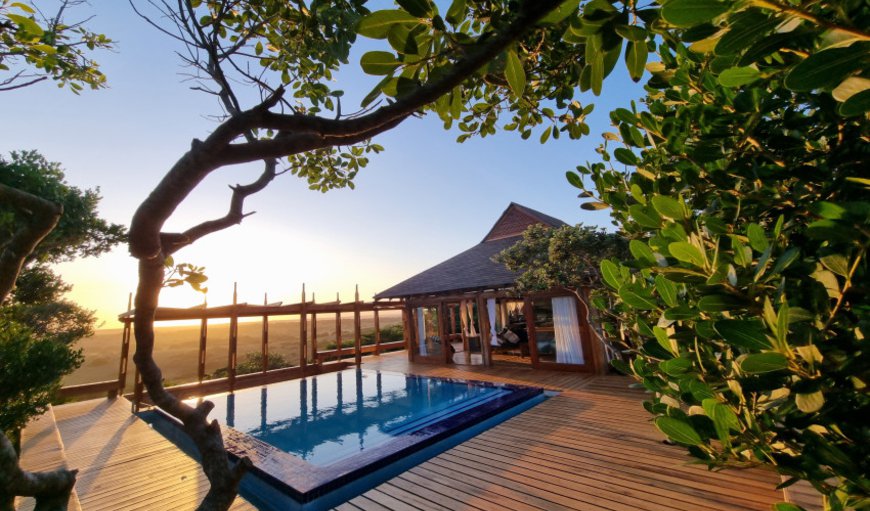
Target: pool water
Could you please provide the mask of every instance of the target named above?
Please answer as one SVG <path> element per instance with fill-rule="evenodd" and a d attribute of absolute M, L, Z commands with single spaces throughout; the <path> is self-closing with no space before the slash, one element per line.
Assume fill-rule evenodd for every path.
<path fill-rule="evenodd" d="M 221 423 L 225 446 L 231 458 L 249 457 L 254 466 L 243 479 L 240 488 L 242 495 L 262 510 L 320 511 L 331 508 L 369 489 L 535 405 L 546 398 L 541 389 L 514 385 L 474 382 L 355 369 L 350 369 L 253 388 L 203 397 L 215 404 L 209 416 Z M 198 457 L 196 449 L 175 421 L 156 408 L 138 415 L 193 457 Z M 188 403 L 194 406 L 199 399 L 190 399 Z"/>
<path fill-rule="evenodd" d="M 324 466 L 381 445 L 399 436 L 411 434 L 439 421 L 447 419 L 504 396 L 512 391 L 505 388 L 399 374 L 351 369 L 339 372 L 273 384 L 266 387 L 247 389 L 231 394 L 224 393 L 205 397 L 216 405 L 210 417 L 312 464 Z"/>

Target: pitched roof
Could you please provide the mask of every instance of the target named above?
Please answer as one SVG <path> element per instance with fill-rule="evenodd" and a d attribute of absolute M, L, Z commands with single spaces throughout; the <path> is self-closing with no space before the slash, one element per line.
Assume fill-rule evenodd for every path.
<path fill-rule="evenodd" d="M 521 240 L 523 231 L 532 224 L 541 223 L 554 227 L 566 225 L 563 221 L 512 202 L 498 220 L 481 243 L 375 295 L 375 299 L 394 298 L 475 290 L 480 289 L 497 289 L 513 286 L 519 274 L 509 270 L 503 265 L 492 261 L 492 257 Z"/>
<path fill-rule="evenodd" d="M 530 208 L 511 202 L 483 240 L 484 242 L 521 235 L 528 227 L 534 224 L 540 223 L 554 227 L 559 227 L 567 225 L 565 222 Z"/>

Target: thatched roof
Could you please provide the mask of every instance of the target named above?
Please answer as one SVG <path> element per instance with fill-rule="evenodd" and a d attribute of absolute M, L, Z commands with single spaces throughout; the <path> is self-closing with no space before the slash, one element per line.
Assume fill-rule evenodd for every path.
<path fill-rule="evenodd" d="M 375 295 L 376 299 L 394 298 L 488 289 L 497 289 L 513 287 L 518 274 L 491 260 L 493 256 L 513 245 L 522 238 L 522 233 L 532 224 L 542 224 L 557 228 L 567 223 L 516 203 L 511 203 L 496 222 L 481 243 L 390 288 Z"/>

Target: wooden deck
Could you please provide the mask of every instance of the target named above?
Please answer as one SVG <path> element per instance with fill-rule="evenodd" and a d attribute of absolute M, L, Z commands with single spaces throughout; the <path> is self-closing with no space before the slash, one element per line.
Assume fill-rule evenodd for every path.
<path fill-rule="evenodd" d="M 356 511 L 541 510 L 603 510 L 626 511 L 688 510 L 709 511 L 740 510 L 769 510 L 772 504 L 783 500 L 783 492 L 774 490 L 780 479 L 772 472 L 761 470 L 710 472 L 703 466 L 686 464 L 691 461 L 683 448 L 662 444 L 663 437 L 651 424 L 647 412 L 640 406 L 644 393 L 627 388 L 631 380 L 617 376 L 595 377 L 574 373 L 533 370 L 515 366 L 508 368 L 450 367 L 409 364 L 404 357 L 386 356 L 367 360 L 364 367 L 437 376 L 536 385 L 560 391 L 560 394 L 338 507 L 339 511 Z"/>
<path fill-rule="evenodd" d="M 62 451 L 67 467 L 80 469 L 74 490 L 77 501 L 85 511 L 114 510 L 145 510 L 178 511 L 195 509 L 208 489 L 208 481 L 197 463 L 131 413 L 130 402 L 123 398 L 93 400 L 54 407 L 53 412 L 60 438 L 61 445 L 47 446 L 44 439 L 39 450 L 36 442 L 22 441 L 22 464 L 41 470 L 56 468 L 59 457 L 58 448 Z M 239 497 L 232 508 L 234 511 L 255 510 L 248 502 Z M 49 428 L 44 422 L 42 429 L 48 432 Z M 43 432 L 37 432 L 43 438 L 49 436 Z"/>
<path fill-rule="evenodd" d="M 575 373 L 533 370 L 519 366 L 501 368 L 428 366 L 408 363 L 404 352 L 363 359 L 365 368 L 447 377 L 535 385 L 559 391 L 558 395 L 337 507 L 339 511 L 568 510 L 696 510 L 700 511 L 767 510 L 784 495 L 774 489 L 780 479 L 770 471 L 758 470 L 710 472 L 703 466 L 692 465 L 683 448 L 665 445 L 640 404 L 644 394 L 628 388 L 629 379 L 614 376 L 596 377 Z M 30 466 L 45 468 L 61 462 L 80 470 L 76 492 L 83 511 L 155 509 L 162 511 L 194 509 L 207 490 L 207 482 L 196 463 L 130 413 L 129 401 L 121 399 L 88 401 L 55 407 L 54 411 L 63 451 L 44 446 L 24 452 Z M 233 510 L 254 509 L 240 497 Z M 54 457 L 41 462 L 39 456 Z"/>

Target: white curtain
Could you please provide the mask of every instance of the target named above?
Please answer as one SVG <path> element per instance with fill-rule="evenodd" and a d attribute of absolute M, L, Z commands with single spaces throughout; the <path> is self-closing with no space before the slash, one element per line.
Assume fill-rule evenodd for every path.
<path fill-rule="evenodd" d="M 417 316 L 417 334 L 419 355 L 424 356 L 428 356 L 428 352 L 426 344 L 426 334 L 425 321 L 424 308 L 419 306 L 416 310 Z"/>
<path fill-rule="evenodd" d="M 500 345 L 498 341 L 497 335 L 496 312 L 496 298 L 487 298 L 487 309 L 490 326 L 490 333 L 491 337 L 490 341 L 491 345 L 496 346 Z"/>
<path fill-rule="evenodd" d="M 475 337 L 478 335 L 476 330 L 474 318 L 474 301 L 469 300 L 465 302 L 465 307 L 467 314 L 467 318 L 468 330 L 465 334 L 470 337 Z"/>
<path fill-rule="evenodd" d="M 584 360 L 581 343 L 578 319 L 575 300 L 572 296 L 552 298 L 552 304 L 556 346 L 556 363 L 583 364 Z"/>

